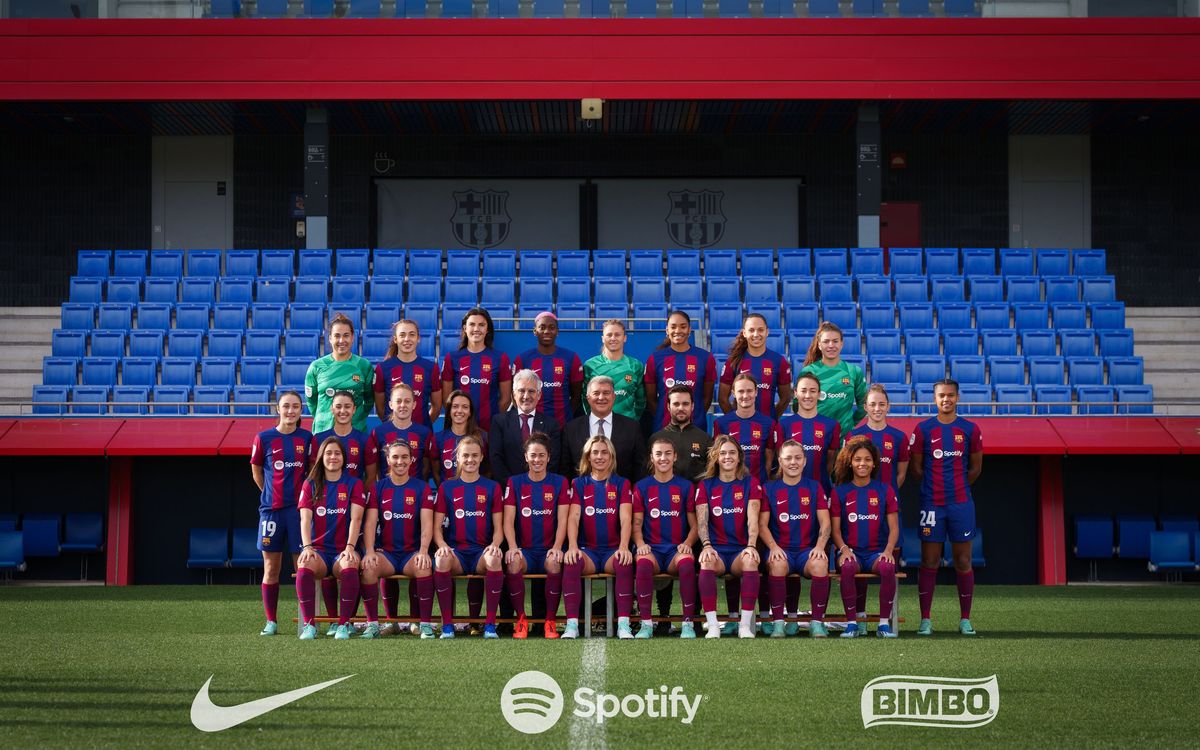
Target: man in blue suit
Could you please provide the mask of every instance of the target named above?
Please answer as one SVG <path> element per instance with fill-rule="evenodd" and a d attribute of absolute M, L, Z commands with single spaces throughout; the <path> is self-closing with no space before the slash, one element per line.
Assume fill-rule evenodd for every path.
<path fill-rule="evenodd" d="M 560 429 L 555 421 L 536 411 L 541 392 L 541 379 L 534 370 L 524 369 L 514 374 L 512 383 L 514 402 L 513 408 L 495 417 L 492 421 L 489 432 L 489 450 L 492 478 L 503 486 L 510 476 L 521 474 L 528 470 L 523 453 L 524 440 L 533 432 L 545 433 L 550 439 L 551 451 L 549 466 L 553 469 L 558 466 L 560 443 Z"/>

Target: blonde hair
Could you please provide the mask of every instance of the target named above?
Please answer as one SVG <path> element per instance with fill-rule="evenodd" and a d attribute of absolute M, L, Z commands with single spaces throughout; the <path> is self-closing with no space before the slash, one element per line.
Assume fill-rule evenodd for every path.
<path fill-rule="evenodd" d="M 481 455 L 480 467 L 482 470 L 482 459 L 484 451 L 483 441 L 472 435 L 466 435 L 460 438 L 455 449 L 455 458 L 457 463 L 455 477 L 461 479 L 462 471 L 462 463 L 459 458 L 459 454 L 463 446 L 467 444 L 472 444 L 479 448 Z M 481 477 L 483 472 L 480 472 Z"/>
<path fill-rule="evenodd" d="M 721 447 L 726 444 L 732 444 L 738 449 L 738 464 L 735 474 L 735 479 L 743 479 L 749 474 L 745 465 L 744 452 L 741 445 L 735 439 L 728 435 L 719 435 L 708 450 L 705 478 L 719 478 L 719 452 Z"/>
<path fill-rule="evenodd" d="M 799 448 L 801 452 L 802 469 L 807 462 L 807 455 L 804 453 L 803 446 L 799 441 L 789 438 L 779 445 L 776 456 L 780 458 L 784 449 L 792 447 Z M 778 461 L 775 471 L 771 476 L 772 479 L 781 479 L 783 475 L 782 462 Z"/>
<path fill-rule="evenodd" d="M 609 438 L 597 435 L 588 439 L 583 446 L 578 467 L 578 472 L 579 476 L 587 476 L 591 474 L 593 470 L 590 459 L 590 450 L 598 443 L 603 443 L 606 447 L 610 454 L 612 465 L 610 470 L 605 478 L 609 478 L 616 474 L 617 466 L 617 460 L 615 446 Z"/>

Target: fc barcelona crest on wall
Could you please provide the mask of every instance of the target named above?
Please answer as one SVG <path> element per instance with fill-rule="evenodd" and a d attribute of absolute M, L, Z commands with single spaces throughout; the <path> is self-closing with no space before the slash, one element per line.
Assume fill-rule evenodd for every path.
<path fill-rule="evenodd" d="M 727 219 L 722 210 L 724 192 L 711 190 L 693 191 L 668 191 L 670 210 L 666 220 L 670 237 L 678 245 L 688 248 L 705 248 L 718 243 L 724 235 Z"/>
<path fill-rule="evenodd" d="M 477 249 L 483 249 L 497 246 L 507 239 L 511 225 L 511 220 L 506 207 L 509 192 L 492 190 L 482 191 L 469 190 L 453 192 L 455 210 L 451 220 L 454 235 L 462 245 Z"/>

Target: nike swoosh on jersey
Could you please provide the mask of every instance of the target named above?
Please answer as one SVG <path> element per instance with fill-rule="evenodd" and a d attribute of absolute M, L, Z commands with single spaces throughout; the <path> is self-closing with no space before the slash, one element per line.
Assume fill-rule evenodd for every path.
<path fill-rule="evenodd" d="M 224 707 L 213 704 L 209 696 L 209 689 L 213 676 L 208 679 L 200 689 L 193 701 L 190 714 L 193 725 L 201 731 L 210 732 L 221 731 L 238 725 L 338 683 L 353 676 L 351 675 L 233 706 Z"/>
<path fill-rule="evenodd" d="M 938 438 L 931 438 L 930 442 L 933 443 L 940 442 L 940 437 Z"/>

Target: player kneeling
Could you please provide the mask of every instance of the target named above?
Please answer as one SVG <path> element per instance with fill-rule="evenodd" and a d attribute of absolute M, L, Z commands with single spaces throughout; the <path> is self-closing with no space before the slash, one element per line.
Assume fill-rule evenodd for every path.
<path fill-rule="evenodd" d="M 684 618 L 680 638 L 696 638 L 691 618 L 695 615 L 696 572 L 693 548 L 697 538 L 693 486 L 691 482 L 674 474 L 675 452 L 673 444 L 665 437 L 652 441 L 650 460 L 653 475 L 638 482 L 633 493 L 633 516 L 632 533 L 636 555 L 635 588 L 638 600 L 641 623 L 635 637 L 641 639 L 653 637 L 654 574 L 663 572 L 679 576 Z"/>
<path fill-rule="evenodd" d="M 832 534 L 839 551 L 840 584 L 847 625 L 842 637 L 858 637 L 856 575 L 863 569 L 880 575 L 880 617 L 877 635 L 883 638 L 897 637 L 889 623 L 897 590 L 896 567 L 894 553 L 899 537 L 898 504 L 894 489 L 878 480 L 880 464 L 878 450 L 867 436 L 858 436 L 847 441 L 838 455 L 835 467 L 835 486 L 831 499 Z"/>
<path fill-rule="evenodd" d="M 479 475 L 483 452 L 482 442 L 474 436 L 464 436 L 459 442 L 456 452 L 458 466 L 456 476 L 445 481 L 438 489 L 434 515 L 434 539 L 437 546 L 434 579 L 442 620 L 442 639 L 454 638 L 454 608 L 453 575 L 481 574 L 485 577 L 486 600 L 486 619 L 483 636 L 489 639 L 498 638 L 495 620 L 504 582 L 502 567 L 502 498 L 498 483 Z"/>
<path fill-rule="evenodd" d="M 427 483 L 410 476 L 409 469 L 412 459 L 412 449 L 406 441 L 398 440 L 386 447 L 386 459 L 389 473 L 377 482 L 369 495 L 364 524 L 364 553 L 362 563 L 362 596 L 368 622 L 361 637 L 371 639 L 380 635 L 378 619 L 379 581 L 398 573 L 413 579 L 418 593 L 421 639 L 434 638 L 431 623 L 433 591 L 432 566 L 428 553 L 433 531 L 434 506 Z"/>
<path fill-rule="evenodd" d="M 302 487 L 299 503 L 303 549 L 297 561 L 298 566 L 296 584 L 302 627 L 300 640 L 316 639 L 315 610 L 315 582 L 330 572 L 339 580 L 340 604 L 335 639 L 349 639 L 352 630 L 349 621 L 357 604 L 359 589 L 359 556 L 355 548 L 362 524 L 365 501 L 362 481 L 343 470 L 346 458 L 342 443 L 335 435 L 325 439 L 319 446 L 317 460 Z"/>
<path fill-rule="evenodd" d="M 831 524 L 828 500 L 819 482 L 804 478 L 805 455 L 803 446 L 795 440 L 787 440 L 779 447 L 779 477 L 765 485 L 760 524 L 762 538 L 768 550 L 768 584 L 773 625 L 770 636 L 778 639 L 786 635 L 784 615 L 788 574 L 798 573 L 811 580 L 810 593 L 811 610 L 810 635 L 815 638 L 828 636 L 824 621 L 830 590 L 826 549 L 831 534 Z"/>
<path fill-rule="evenodd" d="M 739 638 L 753 638 L 755 613 L 760 583 L 759 567 L 760 557 L 757 548 L 762 487 L 756 479 L 748 475 L 741 446 L 737 441 L 725 434 L 716 438 L 709 452 L 708 468 L 705 477 L 697 486 L 695 500 L 698 535 L 704 549 L 700 555 L 699 590 L 707 624 L 706 638 L 720 638 L 721 631 L 716 612 L 716 578 L 726 572 L 741 579 L 741 613 L 738 631 Z"/>
<path fill-rule="evenodd" d="M 526 473 L 510 477 L 507 481 L 504 494 L 503 526 L 508 548 L 505 558 L 507 569 L 506 581 L 509 595 L 518 619 L 514 627 L 514 638 L 523 639 L 528 636 L 528 623 L 524 613 L 525 593 L 525 575 L 544 573 L 546 609 L 544 628 L 545 638 L 558 638 L 556 619 L 563 583 L 563 548 L 570 514 L 569 491 L 566 478 L 547 471 L 550 457 L 550 438 L 539 431 L 530 435 L 524 445 L 524 455 L 528 469 Z"/>

